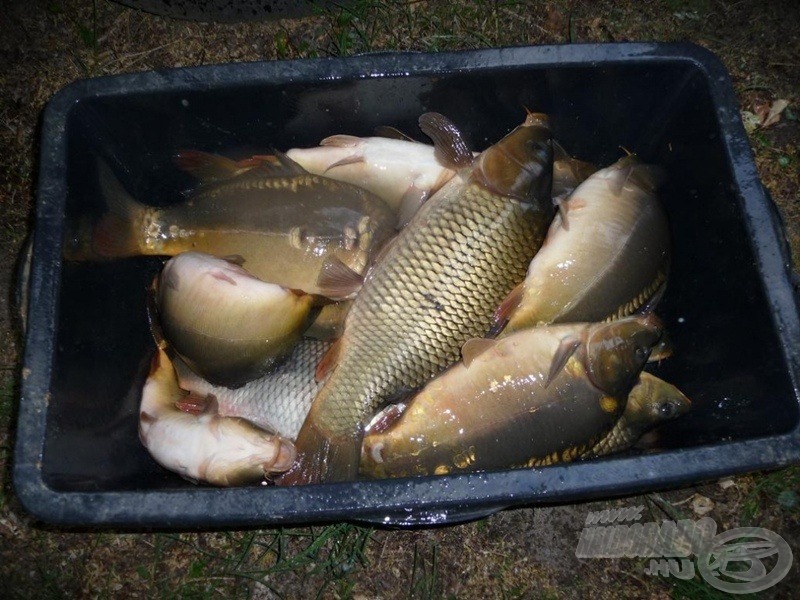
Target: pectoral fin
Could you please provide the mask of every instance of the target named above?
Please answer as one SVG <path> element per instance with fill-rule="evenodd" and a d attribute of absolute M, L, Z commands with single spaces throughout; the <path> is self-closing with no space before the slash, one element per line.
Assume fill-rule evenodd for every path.
<path fill-rule="evenodd" d="M 324 262 L 317 280 L 317 285 L 322 295 L 334 300 L 344 300 L 353 296 L 361 287 L 363 283 L 363 276 L 346 265 L 340 260 L 333 256 L 328 256 Z"/>
<path fill-rule="evenodd" d="M 465 342 L 461 349 L 462 361 L 467 368 L 469 368 L 473 361 L 479 356 L 493 347 L 498 343 L 497 340 L 482 338 L 471 338 Z"/>
<path fill-rule="evenodd" d="M 492 324 L 489 335 L 491 337 L 498 335 L 506 325 L 514 311 L 516 310 L 520 303 L 524 294 L 524 282 L 517 285 L 508 295 L 498 307 L 495 312 L 492 319 Z"/>
<path fill-rule="evenodd" d="M 400 230 L 406 226 L 429 196 L 429 193 L 412 185 L 408 189 L 401 199 L 398 217 L 397 229 Z"/>
<path fill-rule="evenodd" d="M 376 136 L 385 138 L 413 142 L 417 143 L 415 140 L 398 129 L 391 126 L 377 126 L 374 131 Z"/>
<path fill-rule="evenodd" d="M 195 415 L 208 414 L 218 414 L 218 402 L 215 396 L 211 395 L 203 396 L 193 392 L 189 392 L 185 397 L 175 403 L 176 408 L 184 412 Z"/>
<path fill-rule="evenodd" d="M 319 145 L 322 146 L 328 146 L 350 148 L 358 146 L 363 140 L 359 137 L 343 134 L 339 134 L 324 138 Z"/>
<path fill-rule="evenodd" d="M 543 387 L 547 388 L 550 384 L 564 367 L 569 359 L 577 350 L 580 346 L 581 342 L 580 338 L 573 336 L 567 336 L 561 340 L 560 344 L 553 357 L 549 373 Z"/>

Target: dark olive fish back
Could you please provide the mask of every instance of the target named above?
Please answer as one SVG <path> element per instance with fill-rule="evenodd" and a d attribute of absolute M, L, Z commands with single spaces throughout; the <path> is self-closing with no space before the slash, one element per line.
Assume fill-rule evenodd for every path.
<path fill-rule="evenodd" d="M 447 201 L 426 206 L 423 226 L 409 227 L 401 242 L 399 238 L 369 277 L 378 285 L 365 285 L 348 315 L 347 346 L 343 348 L 338 367 L 330 381 L 332 397 L 326 399 L 348 409 L 326 415 L 326 426 L 335 432 L 348 432 L 397 389 L 414 389 L 459 359 L 461 346 L 470 338 L 487 334 L 493 312 L 505 295 L 525 277 L 527 266 L 542 241 L 546 224 L 542 215 L 533 212 L 520 202 L 491 194 L 478 185 L 470 184 L 460 197 L 450 197 Z"/>

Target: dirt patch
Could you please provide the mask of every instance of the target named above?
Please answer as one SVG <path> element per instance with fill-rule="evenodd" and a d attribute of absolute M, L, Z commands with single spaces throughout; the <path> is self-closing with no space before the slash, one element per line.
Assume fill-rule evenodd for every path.
<path fill-rule="evenodd" d="M 698 578 L 686 582 L 643 575 L 644 562 L 633 559 L 576 559 L 575 548 L 588 511 L 644 505 L 651 520 L 695 515 L 691 504 L 700 497 L 714 504 L 709 514 L 722 529 L 757 524 L 782 534 L 799 556 L 798 467 L 774 473 L 731 478 L 724 486 L 717 483 L 617 501 L 508 511 L 471 524 L 408 533 L 347 526 L 175 534 L 72 533 L 33 523 L 10 492 L 10 462 L 21 347 L 14 329 L 10 296 L 15 258 L 30 227 L 37 150 L 37 121 L 47 100 L 61 87 L 79 78 L 142 70 L 213 63 L 336 55 L 383 50 L 444 50 L 524 44 L 638 40 L 693 41 L 717 53 L 730 72 L 743 109 L 749 109 L 755 97 L 787 99 L 795 115 L 800 114 L 800 7 L 793 0 L 766 3 L 677 0 L 649 4 L 559 0 L 548 2 L 356 2 L 299 20 L 223 25 L 174 21 L 105 2 L 39 0 L 6 6 L 0 52 L 5 67 L 0 75 L 0 244 L 0 455 L 0 578 L 13 596 L 239 597 L 470 598 L 556 598 L 582 596 L 601 598 L 721 597 Z M 794 257 L 800 256 L 800 126 L 786 114 L 778 125 L 753 132 L 751 140 L 761 178 L 781 211 Z M 766 597 L 789 597 L 800 582 L 797 568 Z"/>

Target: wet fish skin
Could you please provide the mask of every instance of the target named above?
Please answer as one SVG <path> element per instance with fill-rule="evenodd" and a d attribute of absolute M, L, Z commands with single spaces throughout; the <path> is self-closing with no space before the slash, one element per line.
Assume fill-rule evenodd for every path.
<path fill-rule="evenodd" d="M 295 346 L 288 358 L 272 371 L 235 389 L 210 384 L 197 375 L 179 359 L 173 361 L 181 388 L 204 397 L 212 394 L 216 399 L 220 415 L 243 418 L 266 430 L 272 431 L 289 440 L 294 440 L 310 408 L 312 401 L 324 382 L 315 380 L 315 369 L 329 347 L 330 342 L 302 338 Z"/>
<path fill-rule="evenodd" d="M 186 251 L 197 251 L 219 256 L 239 256 L 248 270 L 261 280 L 314 294 L 322 293 L 316 282 L 326 261 L 336 259 L 356 273 L 363 274 L 373 255 L 395 233 L 396 215 L 380 198 L 356 186 L 306 172 L 284 157 L 282 163 L 249 169 L 228 178 L 204 183 L 188 197 L 187 202 L 167 207 L 148 206 L 133 200 L 107 166 L 101 163 L 98 168 L 103 195 L 110 209 L 93 228 L 92 255 L 106 258 L 145 255 L 174 256 Z"/>
<path fill-rule="evenodd" d="M 297 439 L 299 463 L 278 482 L 287 484 L 354 479 L 357 474 L 363 424 L 375 408 L 403 389 L 414 389 L 458 360 L 461 346 L 467 339 L 486 334 L 494 305 L 523 278 L 528 263 L 539 246 L 552 215 L 548 170 L 552 155 L 549 129 L 538 122 L 525 126 L 538 128 L 533 145 L 526 127 L 517 128 L 503 140 L 505 156 L 516 138 L 532 156 L 549 163 L 536 170 L 517 165 L 518 180 L 513 191 L 526 193 L 524 201 L 487 190 L 485 165 L 493 162 L 478 160 L 476 169 L 464 168 L 428 200 L 368 273 L 364 285 L 350 308 L 338 347 L 338 360 L 329 380 L 319 394 Z M 528 182 L 527 178 L 546 177 L 545 185 Z M 472 163 L 472 154 L 465 151 L 459 159 Z M 494 183 L 505 186 L 510 179 L 504 171 L 502 180 Z M 493 146 L 484 153 L 494 155 Z"/>
<path fill-rule="evenodd" d="M 642 372 L 639 380 L 629 394 L 625 410 L 611 431 L 592 448 L 583 458 L 600 457 L 630 448 L 648 431 L 667 421 L 673 420 L 687 413 L 691 407 L 691 401 L 675 386 L 647 372 Z"/>
<path fill-rule="evenodd" d="M 292 443 L 243 419 L 218 415 L 213 397 L 204 397 L 205 409 L 199 414 L 188 414 L 175 405 L 186 400 L 189 393 L 179 387 L 176 374 L 165 350 L 159 348 L 154 356 L 150 374 L 143 387 L 139 418 L 139 438 L 151 455 L 160 465 L 196 483 L 201 481 L 220 486 L 238 485 L 257 482 L 269 474 L 285 471 L 294 462 L 295 452 Z"/>
<path fill-rule="evenodd" d="M 243 268 L 228 261 L 198 252 L 185 252 L 167 261 L 157 280 L 156 301 L 161 332 L 168 343 L 194 371 L 215 384 L 236 387 L 262 375 L 289 354 L 305 327 L 313 299 L 308 295 L 294 293 L 279 286 L 258 280 Z"/>
<path fill-rule="evenodd" d="M 380 137 L 359 137 L 348 135 L 335 135 L 324 139 L 317 148 L 294 148 L 287 151 L 287 155 L 305 168 L 309 172 L 348 182 L 368 190 L 380 197 L 399 215 L 405 215 L 399 219 L 403 225 L 414 214 L 421 204 L 455 175 L 455 171 L 441 164 L 436 158 L 433 146 L 409 140 Z"/>
<path fill-rule="evenodd" d="M 584 181 L 598 170 L 596 166 L 588 162 L 577 159 L 571 156 L 559 144 L 555 143 L 555 152 L 553 164 L 553 175 L 552 196 L 557 203 L 567 199 L 572 192 Z"/>
<path fill-rule="evenodd" d="M 369 477 L 391 477 L 441 474 L 543 464 L 548 461 L 572 461 L 594 446 L 598 439 L 610 430 L 624 410 L 627 395 L 647 360 L 648 353 L 661 335 L 661 325 L 654 318 L 630 318 L 616 323 L 556 325 L 525 330 L 501 340 L 482 340 L 479 355 L 465 359 L 428 383 L 411 401 L 400 419 L 385 432 L 369 435 L 364 439 L 361 472 Z M 604 373 L 603 378 L 593 377 L 592 373 Z"/>
<path fill-rule="evenodd" d="M 670 232 L 666 215 L 655 193 L 655 168 L 641 164 L 633 157 L 627 157 L 594 174 L 581 184 L 563 204 L 550 227 L 544 244 L 531 263 L 524 284 L 498 310 L 497 329 L 508 320 L 501 335 L 507 335 L 523 328 L 550 323 L 604 321 L 652 309 L 662 294 L 666 285 L 670 258 Z"/>

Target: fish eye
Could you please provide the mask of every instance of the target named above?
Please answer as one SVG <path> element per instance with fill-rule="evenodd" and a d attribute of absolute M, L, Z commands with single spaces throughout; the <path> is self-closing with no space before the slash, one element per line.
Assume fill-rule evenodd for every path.
<path fill-rule="evenodd" d="M 661 417 L 667 419 L 673 416 L 675 412 L 675 408 L 674 404 L 668 402 L 660 405 L 659 408 L 659 413 Z"/>
<path fill-rule="evenodd" d="M 647 359 L 648 349 L 642 346 L 637 346 L 635 350 L 635 355 L 637 359 L 642 361 Z"/>

